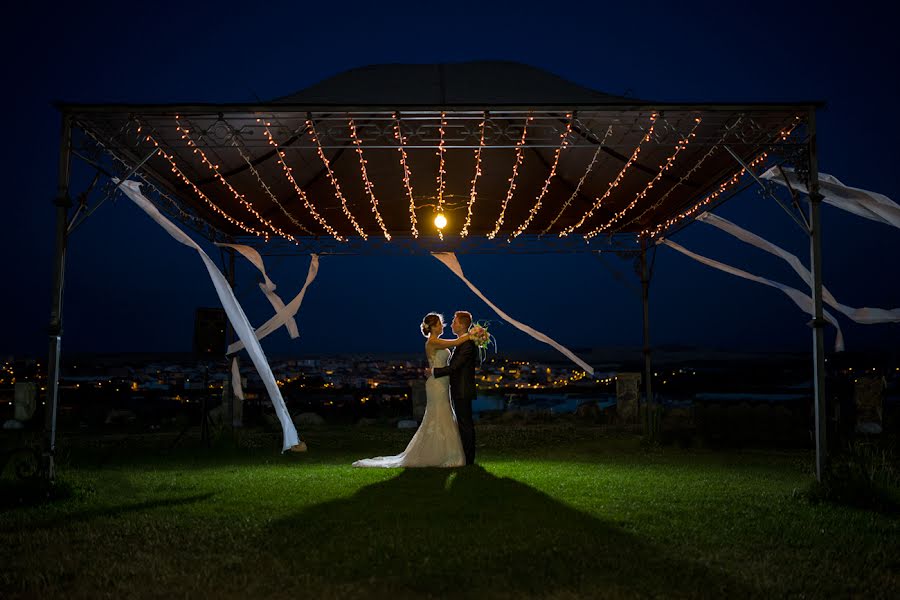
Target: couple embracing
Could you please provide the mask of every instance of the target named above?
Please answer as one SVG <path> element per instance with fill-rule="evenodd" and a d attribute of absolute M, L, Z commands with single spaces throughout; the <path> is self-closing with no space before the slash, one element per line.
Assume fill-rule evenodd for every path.
<path fill-rule="evenodd" d="M 472 413 L 472 402 L 476 396 L 475 371 L 477 348 L 469 333 L 473 318 L 468 311 L 456 311 L 450 328 L 457 338 L 452 340 L 441 338 L 446 324 L 440 314 L 430 313 L 422 320 L 421 331 L 426 338 L 425 351 L 428 362 L 426 389 L 426 410 L 420 426 L 404 451 L 398 455 L 377 457 L 353 462 L 355 467 L 455 467 L 474 464 L 475 455 L 475 434 Z"/>

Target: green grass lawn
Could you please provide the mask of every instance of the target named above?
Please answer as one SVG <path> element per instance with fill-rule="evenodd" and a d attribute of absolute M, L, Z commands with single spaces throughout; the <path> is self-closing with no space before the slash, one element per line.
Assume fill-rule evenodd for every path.
<path fill-rule="evenodd" d="M 760 450 L 744 452 L 642 447 L 637 438 L 582 428 L 518 429 L 507 425 L 479 428 L 478 466 L 456 469 L 368 470 L 349 467 L 353 459 L 401 451 L 412 433 L 374 428 L 326 428 L 304 432 L 311 451 L 304 455 L 280 455 L 271 435 L 255 448 L 235 450 L 180 447 L 172 452 L 161 440 L 136 440 L 110 445 L 62 442 L 64 457 L 59 479 L 73 490 L 70 497 L 36 506 L 4 507 L 0 513 L 0 597 L 278 597 L 299 599 L 366 596 L 539 598 L 667 596 L 684 597 L 900 597 L 900 517 L 810 501 L 798 493 L 811 483 L 811 453 Z"/>

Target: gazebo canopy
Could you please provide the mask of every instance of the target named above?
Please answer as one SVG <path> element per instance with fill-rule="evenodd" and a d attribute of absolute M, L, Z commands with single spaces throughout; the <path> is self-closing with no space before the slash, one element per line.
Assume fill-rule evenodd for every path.
<path fill-rule="evenodd" d="M 540 70 L 515 63 L 479 62 L 441 65 L 379 65 L 350 70 L 294 94 L 271 101 L 248 104 L 60 104 L 84 142 L 115 157 L 118 172 L 142 178 L 160 197 L 159 206 L 195 225 L 202 223 L 208 236 L 260 244 L 281 239 L 298 244 L 416 238 L 449 246 L 465 237 L 522 244 L 530 240 L 650 239 L 689 221 L 702 207 L 721 201 L 743 181 L 746 166 L 757 170 L 806 143 L 806 119 L 817 103 L 769 104 L 699 104 L 644 101 L 587 89 Z M 445 215 L 448 223 L 441 233 L 434 224 L 437 213 Z"/>

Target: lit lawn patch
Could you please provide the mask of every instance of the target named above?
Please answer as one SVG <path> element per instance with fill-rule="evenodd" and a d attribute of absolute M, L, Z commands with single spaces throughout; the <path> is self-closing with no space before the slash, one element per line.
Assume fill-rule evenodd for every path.
<path fill-rule="evenodd" d="M 518 429 L 497 426 L 479 428 L 478 466 L 456 469 L 367 470 L 349 467 L 353 459 L 401 451 L 412 433 L 374 428 L 331 428 L 305 432 L 311 451 L 304 455 L 279 455 L 267 441 L 255 450 L 208 450 L 185 448 L 167 454 L 151 446 L 73 451 L 60 477 L 73 490 L 67 499 L 0 512 L 0 589 L 5 597 L 122 597 L 128 595 L 170 597 L 458 597 L 691 596 L 719 597 L 826 596 L 896 597 L 900 592 L 900 520 L 895 516 L 807 501 L 799 491 L 810 483 L 812 459 L 806 452 L 642 449 L 636 438 L 607 436 L 590 429 Z"/>

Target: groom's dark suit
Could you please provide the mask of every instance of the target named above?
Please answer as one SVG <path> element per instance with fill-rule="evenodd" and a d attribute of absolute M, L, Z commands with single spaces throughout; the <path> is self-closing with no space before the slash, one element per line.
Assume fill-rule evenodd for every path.
<path fill-rule="evenodd" d="M 446 376 L 450 376 L 450 385 L 451 397 L 456 415 L 461 439 L 466 459 L 466 464 L 473 464 L 475 457 L 475 433 L 472 412 L 472 402 L 476 397 L 475 368 L 477 348 L 473 341 L 469 340 L 457 346 L 447 367 L 435 367 L 432 374 L 436 378 Z"/>

